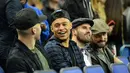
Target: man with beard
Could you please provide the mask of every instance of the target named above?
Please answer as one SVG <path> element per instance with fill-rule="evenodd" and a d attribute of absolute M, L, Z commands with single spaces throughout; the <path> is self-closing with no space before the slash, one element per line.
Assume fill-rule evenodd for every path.
<path fill-rule="evenodd" d="M 91 29 L 92 33 L 91 39 L 92 39 L 91 43 L 90 44 L 87 48 L 87 49 L 91 56 L 91 60 L 93 65 L 97 64 L 101 65 L 105 72 L 106 73 L 110 73 L 110 64 L 113 63 L 122 63 L 122 61 L 121 61 L 116 57 L 114 56 L 110 50 L 106 45 L 107 39 L 108 41 L 107 36 L 107 34 L 109 30 L 109 26 L 106 24 L 104 20 L 100 19 L 94 19 L 93 22 L 94 20 L 94 24 Z"/>
<path fill-rule="evenodd" d="M 70 19 L 68 15 L 67 16 L 63 10 L 57 10 L 55 11 L 50 15 L 52 16 L 51 19 L 52 23 L 51 26 L 51 30 L 54 34 L 45 46 L 45 49 L 48 54 L 46 55 L 48 55 L 52 65 L 51 67 L 58 72 L 61 68 L 70 67 L 77 66 L 81 68 L 82 69 L 85 65 L 83 58 L 83 56 L 78 47 L 74 41 L 70 40 L 70 31 L 72 27 L 72 24 L 69 19 Z"/>
<path fill-rule="evenodd" d="M 89 44 L 91 36 L 91 28 L 93 25 L 94 24 L 92 20 L 87 18 L 77 18 L 79 19 L 74 19 L 76 20 L 72 21 L 73 26 L 72 33 L 72 40 L 75 41 L 82 52 L 84 57 L 85 64 L 88 66 L 92 65 L 91 64 L 91 62 L 89 54 L 88 55 L 87 51 L 85 51 L 86 48 L 84 47 L 88 44 Z"/>

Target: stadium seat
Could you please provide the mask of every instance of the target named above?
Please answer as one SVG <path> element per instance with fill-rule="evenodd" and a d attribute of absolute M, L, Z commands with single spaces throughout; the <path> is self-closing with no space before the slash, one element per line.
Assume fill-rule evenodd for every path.
<path fill-rule="evenodd" d="M 54 70 L 38 70 L 33 73 L 58 73 Z"/>
<path fill-rule="evenodd" d="M 123 45 L 120 49 L 120 56 L 125 56 L 126 57 L 130 56 L 130 45 Z"/>
<path fill-rule="evenodd" d="M 4 69 L 3 71 L 2 67 L 0 67 L 0 73 L 4 73 Z"/>
<path fill-rule="evenodd" d="M 62 68 L 60 71 L 60 73 L 82 73 L 81 69 L 78 67 L 69 67 L 67 68 Z"/>
<path fill-rule="evenodd" d="M 15 72 L 18 73 L 28 73 L 26 72 Z"/>
<path fill-rule="evenodd" d="M 129 73 L 129 72 L 128 68 L 126 64 L 111 64 L 110 68 L 111 68 L 112 73 Z"/>
<path fill-rule="evenodd" d="M 130 71 L 130 62 L 128 65 L 129 73 Z"/>
<path fill-rule="evenodd" d="M 85 66 L 83 70 L 84 73 L 105 73 L 103 69 L 100 65 L 94 65 L 92 66 Z"/>
<path fill-rule="evenodd" d="M 118 57 L 124 64 L 128 65 L 129 61 L 127 57 L 123 56 L 118 56 Z"/>

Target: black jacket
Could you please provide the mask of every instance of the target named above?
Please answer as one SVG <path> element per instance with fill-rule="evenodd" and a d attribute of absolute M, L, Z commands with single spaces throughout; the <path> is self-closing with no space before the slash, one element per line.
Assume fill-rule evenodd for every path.
<path fill-rule="evenodd" d="M 14 19 L 16 12 L 17 12 L 23 8 L 22 5 L 21 5 L 19 0 L 0 0 L 0 42 L 8 44 L 12 44 L 13 40 L 14 42 L 14 37 L 16 34 L 15 29 L 14 29 L 8 26 L 14 21 Z"/>
<path fill-rule="evenodd" d="M 8 54 L 7 51 L 8 53 L 9 49 L 7 46 L 12 46 L 13 45 L 15 40 L 15 36 L 17 36 L 16 31 L 16 30 L 8 26 L 13 22 L 16 12 L 17 12 L 22 9 L 22 5 L 21 5 L 19 0 L 0 0 L 0 59 L 4 59 L 2 58 L 6 59 Z"/>
<path fill-rule="evenodd" d="M 63 6 L 63 9 L 67 11 L 69 14 L 72 22 L 74 19 L 85 17 L 84 18 L 86 17 L 87 18 L 92 18 L 92 14 L 93 16 L 92 11 L 91 9 L 90 11 L 91 7 L 89 4 L 89 0 L 65 0 L 65 2 Z"/>
<path fill-rule="evenodd" d="M 32 71 L 39 70 L 43 70 L 44 68 L 42 66 L 41 62 L 39 60 L 38 56 L 35 54 L 25 46 L 22 42 L 18 41 L 17 42 L 15 47 L 11 49 L 9 56 L 7 60 L 7 73 L 23 72 L 32 73 L 34 72 Z M 44 49 L 43 51 L 39 45 L 36 45 L 36 46 L 46 58 L 47 60 L 47 57 L 44 51 Z"/>
<path fill-rule="evenodd" d="M 102 66 L 103 70 L 104 68 L 105 73 L 110 73 L 110 64 L 113 63 L 114 63 L 114 56 L 107 46 L 103 48 L 105 58 L 106 58 L 108 59 L 104 59 L 100 52 L 98 50 L 100 49 L 97 49 L 96 45 L 92 44 L 89 44 L 87 47 L 87 51 L 89 52 L 91 57 L 92 65 L 97 65 L 97 64 Z M 106 62 L 106 60 L 107 60 L 107 61 Z"/>
<path fill-rule="evenodd" d="M 20 4 L 20 0 L 0 0 L 0 66 L 2 66 L 5 70 L 5 65 L 8 54 L 10 50 L 10 46 L 11 48 L 14 44 L 16 38 L 14 37 L 17 37 L 17 34 L 15 29 L 8 26 L 13 22 L 16 12 L 17 12 L 22 9 L 22 5 Z"/>

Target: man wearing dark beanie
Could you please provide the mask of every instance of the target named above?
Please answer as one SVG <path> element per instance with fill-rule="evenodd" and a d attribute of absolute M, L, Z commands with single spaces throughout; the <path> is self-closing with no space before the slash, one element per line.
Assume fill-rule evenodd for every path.
<path fill-rule="evenodd" d="M 72 24 L 69 19 L 70 19 L 68 15 L 64 14 L 63 10 L 58 10 L 54 11 L 51 15 L 51 19 L 52 23 L 51 26 L 51 30 L 54 34 L 45 46 L 44 48 L 48 54 L 49 57 L 51 62 L 52 68 L 58 72 L 60 72 L 58 71 L 62 68 L 69 67 L 77 66 L 81 68 L 82 69 L 85 65 L 83 58 L 83 56 L 79 49 L 74 41 L 70 40 L 70 31 L 72 27 Z"/>

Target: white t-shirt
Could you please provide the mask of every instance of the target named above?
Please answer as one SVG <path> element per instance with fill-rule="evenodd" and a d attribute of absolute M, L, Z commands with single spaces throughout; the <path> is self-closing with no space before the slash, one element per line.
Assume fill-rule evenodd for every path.
<path fill-rule="evenodd" d="M 86 52 L 88 51 L 84 50 L 82 52 L 86 66 L 91 66 L 92 65 L 91 60 L 90 54 Z"/>

